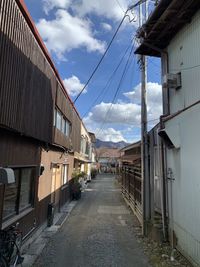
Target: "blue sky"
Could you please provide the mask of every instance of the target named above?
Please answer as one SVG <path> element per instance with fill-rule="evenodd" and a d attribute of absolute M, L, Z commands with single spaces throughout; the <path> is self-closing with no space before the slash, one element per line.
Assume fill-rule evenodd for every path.
<path fill-rule="evenodd" d="M 122 18 L 127 7 L 135 2 L 127 0 L 101 0 L 97 1 L 91 0 L 24 0 L 61 76 L 73 101 L 87 81 L 106 48 Z M 135 32 L 138 26 L 138 10 L 136 9 L 133 14 L 130 14 L 131 19 L 135 19 L 131 23 L 126 19 L 103 62 L 85 91 L 76 102 L 75 105 L 81 116 L 88 130 L 94 132 L 97 137 L 105 141 L 118 141 L 123 140 L 129 142 L 137 141 L 140 137 L 140 75 L 138 59 L 131 51 L 132 45 L 137 45 L 134 41 Z M 148 60 L 148 112 L 149 128 L 158 122 L 161 110 L 160 61 L 152 58 Z M 122 58 L 121 64 L 111 80 L 110 77 Z M 126 64 L 127 68 L 123 79 L 120 84 L 120 80 Z M 114 97 L 118 88 L 118 92 L 115 98 Z M 112 81 L 108 84 L 109 79 Z"/>

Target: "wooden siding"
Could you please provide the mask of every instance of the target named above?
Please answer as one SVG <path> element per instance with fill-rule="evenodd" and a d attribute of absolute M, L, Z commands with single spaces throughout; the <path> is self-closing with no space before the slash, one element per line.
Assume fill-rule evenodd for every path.
<path fill-rule="evenodd" d="M 65 147 L 69 148 L 70 146 L 70 138 L 66 136 L 59 130 L 55 128 L 54 141 L 55 144 L 58 144 L 64 147 Z"/>
<path fill-rule="evenodd" d="M 51 142 L 52 138 L 53 108 L 53 99 L 51 79 L 50 80 L 51 71 L 40 50 L 30 30 L 16 4 L 14 0 L 2 0 L 1 4 L 0 31 L 0 116 L 0 124 L 16 130 L 21 133 L 47 142 Z"/>
<path fill-rule="evenodd" d="M 141 223 L 142 223 L 142 195 L 141 197 L 142 192 L 142 188 L 141 171 L 141 162 L 139 161 L 132 165 L 123 165 L 122 168 L 122 194 L 123 196 L 129 204 L 132 209 Z"/>
<path fill-rule="evenodd" d="M 40 163 L 40 149 L 36 143 L 32 142 L 26 138 L 22 136 L 18 135 L 15 134 L 2 129 L 0 129 L 0 151 L 1 149 L 0 158 L 0 166 L 6 167 L 7 166 L 19 166 L 34 165 L 38 166 Z"/>
<path fill-rule="evenodd" d="M 63 115 L 67 118 L 70 123 L 72 123 L 73 117 L 73 109 L 72 105 L 69 100 L 69 99 L 66 98 L 64 93 L 61 88 L 60 84 L 58 83 L 57 89 L 56 106 L 61 110 Z"/>
<path fill-rule="evenodd" d="M 81 124 L 80 119 L 75 111 L 73 113 L 73 122 L 72 126 L 71 139 L 73 147 L 74 152 L 77 151 L 75 152 L 80 152 L 81 134 Z"/>
<path fill-rule="evenodd" d="M 80 149 L 79 140 L 75 140 L 75 137 L 80 139 L 79 131 L 81 121 L 79 116 L 72 104 L 52 63 L 44 49 L 38 41 L 39 36 L 34 35 L 36 34 L 20 9 L 16 1 L 12 0 L 1 0 L 0 5 L 0 126 L 12 129 L 26 136 L 29 136 L 47 143 L 56 143 L 68 148 L 70 142 L 63 142 L 63 137 L 57 134 L 54 139 L 53 121 L 54 113 L 54 107 L 57 106 L 63 114 L 73 125 L 74 120 L 76 124 L 72 126 L 73 132 L 73 141 L 75 141 L 74 147 Z"/>

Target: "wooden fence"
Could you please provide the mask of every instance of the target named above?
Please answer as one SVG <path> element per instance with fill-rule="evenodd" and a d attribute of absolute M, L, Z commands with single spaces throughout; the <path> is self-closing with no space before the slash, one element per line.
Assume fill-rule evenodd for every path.
<path fill-rule="evenodd" d="M 130 206 L 141 223 L 142 223 L 142 195 L 141 191 L 142 189 L 141 170 L 141 164 L 139 161 L 138 163 L 130 166 L 131 165 L 123 165 L 122 168 L 122 181 L 121 179 L 122 185 L 122 194 L 123 196 Z"/>

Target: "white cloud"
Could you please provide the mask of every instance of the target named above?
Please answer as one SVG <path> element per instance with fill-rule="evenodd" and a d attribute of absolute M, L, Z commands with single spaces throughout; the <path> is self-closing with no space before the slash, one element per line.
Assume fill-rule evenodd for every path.
<path fill-rule="evenodd" d="M 111 31 L 112 30 L 112 26 L 110 24 L 106 23 L 101 23 L 102 28 L 107 31 Z"/>
<path fill-rule="evenodd" d="M 83 89 L 84 86 L 85 85 L 80 82 L 79 78 L 73 75 L 73 76 L 67 79 L 64 79 L 63 81 L 67 91 L 72 97 L 77 96 L 79 92 Z M 88 91 L 84 90 L 83 93 L 85 93 Z"/>
<path fill-rule="evenodd" d="M 124 13 L 116 2 L 115 0 L 101 0 L 97 1 L 91 0 L 83 0 L 81 1 L 77 1 L 75 5 L 74 6 L 74 10 L 82 17 L 88 14 L 96 14 L 96 15 L 105 17 L 111 19 L 119 20 L 123 18 Z M 126 10 L 128 5 L 128 1 L 124 0 L 121 0 L 120 2 L 123 9 Z"/>
<path fill-rule="evenodd" d="M 111 106 L 111 103 L 105 103 L 103 102 L 95 106 L 84 120 L 84 122 L 93 132 L 97 133 L 99 131 L 96 129 L 108 129 L 105 127 L 111 127 L 117 131 L 118 129 L 123 127 L 124 131 L 119 131 L 123 138 L 126 134 L 130 134 L 130 130 L 137 129 L 139 132 L 140 128 L 141 119 L 140 90 L 141 85 L 139 84 L 134 88 L 132 92 L 128 92 L 123 94 L 132 102 L 125 102 L 119 101 Z M 158 123 L 160 115 L 162 114 L 162 93 L 161 86 L 157 83 L 151 83 L 151 82 L 147 84 L 147 92 L 148 98 L 147 102 L 148 116 L 149 126 L 151 127 Z M 104 138 L 106 138 L 106 132 L 104 132 Z M 135 136 L 135 140 L 139 138 Z M 107 136 L 111 139 L 110 135 Z M 115 136 L 113 133 L 113 139 Z M 101 136 L 103 139 L 103 134 Z M 105 130 L 101 130 L 102 132 Z M 131 138 L 134 139 L 134 137 Z"/>
<path fill-rule="evenodd" d="M 119 103 L 113 104 L 111 107 L 111 103 L 106 103 L 102 102 L 94 107 L 88 116 L 89 117 L 87 118 L 96 123 L 100 123 L 104 122 L 106 124 L 126 124 L 128 125 L 132 123 L 139 123 L 140 121 L 140 113 L 141 109 L 139 105 L 130 103 Z"/>
<path fill-rule="evenodd" d="M 90 21 L 88 20 L 72 16 L 71 14 L 64 10 L 57 10 L 55 19 L 52 20 L 40 19 L 38 23 L 37 22 L 37 27 L 50 52 L 54 52 L 57 55 L 58 59 L 63 60 L 65 52 L 69 52 L 73 49 L 81 48 L 85 48 L 89 52 L 99 51 L 97 52 L 103 53 L 105 49 L 105 43 L 101 41 L 94 38 Z"/>
<path fill-rule="evenodd" d="M 43 8 L 46 14 L 50 13 L 48 12 L 55 8 L 68 8 L 70 4 L 71 1 L 69 0 L 45 0 L 41 1 L 43 2 Z"/>
<path fill-rule="evenodd" d="M 159 118 L 162 113 L 162 88 L 160 84 L 156 83 L 149 82 L 148 84 L 147 82 L 147 103 L 148 119 L 149 121 L 154 120 Z M 125 96 L 129 98 L 132 102 L 133 103 L 137 103 L 139 106 L 141 102 L 141 84 L 140 84 L 136 86 L 132 92 L 130 92 L 124 93 Z"/>
<path fill-rule="evenodd" d="M 112 128 L 109 128 L 105 129 L 101 129 L 103 130 L 97 129 L 96 130 L 96 131 L 98 134 L 96 137 L 101 140 L 104 141 L 110 141 L 115 142 L 124 141 L 126 142 L 127 140 L 123 137 L 122 133 L 118 130 L 116 130 Z"/>

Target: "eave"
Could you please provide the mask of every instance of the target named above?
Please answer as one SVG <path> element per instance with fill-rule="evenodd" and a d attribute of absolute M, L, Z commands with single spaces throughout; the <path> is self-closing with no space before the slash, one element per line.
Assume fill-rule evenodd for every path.
<path fill-rule="evenodd" d="M 200 1 L 196 0 L 161 0 L 161 1 L 147 21 L 142 27 L 138 30 L 137 37 L 142 40 L 141 45 L 136 49 L 135 53 L 145 55 L 159 57 L 161 56 L 161 52 L 165 50 L 175 35 L 187 24 L 191 22 L 192 18 L 195 14 L 200 8 Z"/>

